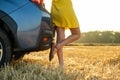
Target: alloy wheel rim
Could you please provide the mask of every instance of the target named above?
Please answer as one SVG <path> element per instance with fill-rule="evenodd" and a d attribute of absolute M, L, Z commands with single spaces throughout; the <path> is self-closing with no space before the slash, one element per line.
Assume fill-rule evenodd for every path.
<path fill-rule="evenodd" d="M 2 59 L 3 53 L 3 46 L 1 42 L 0 43 L 0 61 Z"/>

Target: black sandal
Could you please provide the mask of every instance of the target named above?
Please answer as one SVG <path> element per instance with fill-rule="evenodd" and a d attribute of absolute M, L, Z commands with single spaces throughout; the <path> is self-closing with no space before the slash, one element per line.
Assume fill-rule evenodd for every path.
<path fill-rule="evenodd" d="M 49 61 L 50 61 L 54 58 L 54 54 L 53 53 L 55 49 L 58 50 L 59 50 L 58 46 L 56 45 L 54 44 L 56 43 L 52 43 L 51 46 L 49 57 Z"/>
<path fill-rule="evenodd" d="M 53 53 L 55 47 L 55 43 L 53 43 L 52 42 L 50 51 L 49 56 L 49 61 L 50 61 L 54 58 L 54 54 Z"/>

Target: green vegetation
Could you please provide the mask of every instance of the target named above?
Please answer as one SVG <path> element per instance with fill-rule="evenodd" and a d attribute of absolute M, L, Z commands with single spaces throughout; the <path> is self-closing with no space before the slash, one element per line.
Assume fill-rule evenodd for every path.
<path fill-rule="evenodd" d="M 120 32 L 108 31 L 102 31 L 104 32 L 98 31 L 93 31 L 89 32 L 86 32 L 82 33 L 81 38 L 75 42 L 80 43 L 98 43 L 109 44 L 113 43 L 111 44 L 120 44 Z"/>

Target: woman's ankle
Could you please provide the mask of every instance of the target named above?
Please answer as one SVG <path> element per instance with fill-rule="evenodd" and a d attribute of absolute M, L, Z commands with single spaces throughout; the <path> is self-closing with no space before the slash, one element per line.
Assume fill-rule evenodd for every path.
<path fill-rule="evenodd" d="M 64 45 L 62 43 L 58 43 L 56 46 L 56 47 L 58 50 L 62 48 Z"/>

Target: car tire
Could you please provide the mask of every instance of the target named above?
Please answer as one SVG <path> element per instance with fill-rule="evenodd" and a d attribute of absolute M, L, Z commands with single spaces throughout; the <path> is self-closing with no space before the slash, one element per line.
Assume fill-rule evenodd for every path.
<path fill-rule="evenodd" d="M 9 64 L 11 60 L 12 52 L 10 41 L 6 33 L 1 29 L 0 30 L 0 67 L 4 65 L 5 64 Z"/>

